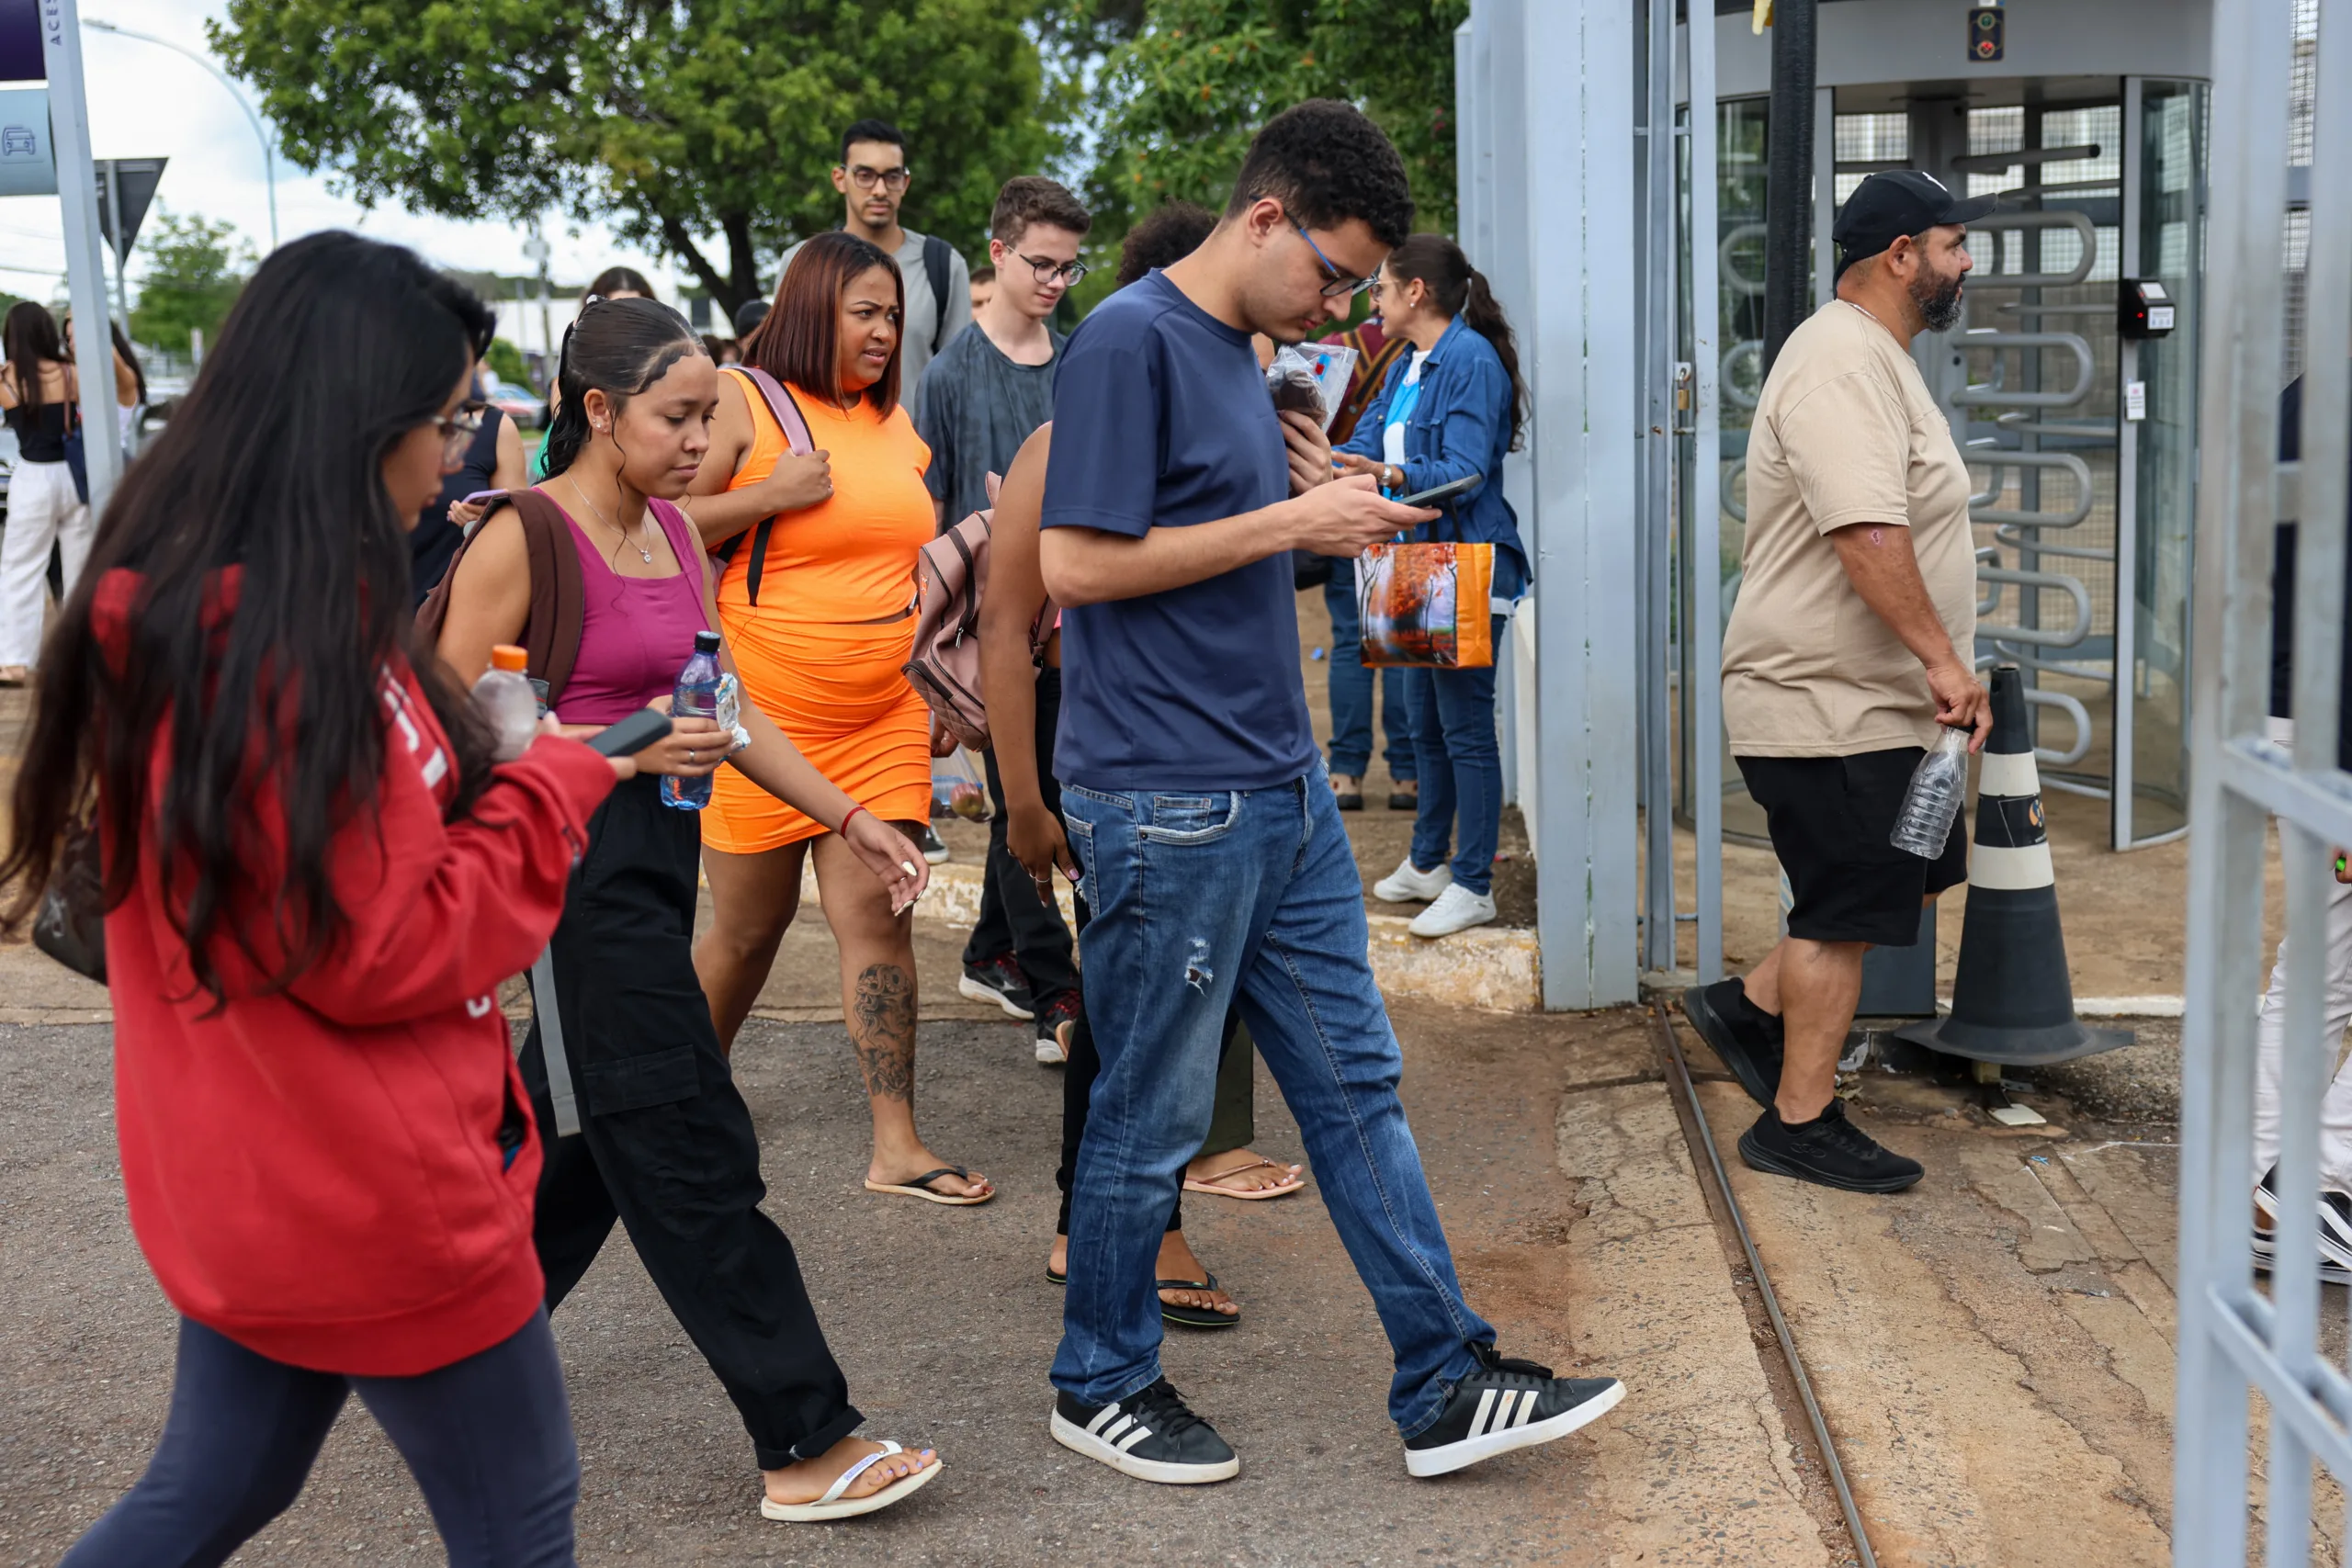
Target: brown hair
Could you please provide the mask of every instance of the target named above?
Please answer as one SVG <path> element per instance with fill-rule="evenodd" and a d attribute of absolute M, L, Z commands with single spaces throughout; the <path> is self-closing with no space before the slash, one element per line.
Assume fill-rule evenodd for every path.
<path fill-rule="evenodd" d="M 1521 378 L 1514 334 L 1484 275 L 1476 270 L 1456 243 L 1441 234 L 1419 231 L 1391 250 L 1385 266 L 1398 284 L 1419 280 L 1428 286 L 1431 303 L 1442 315 L 1460 318 L 1464 324 L 1487 339 L 1502 365 L 1511 389 L 1510 414 L 1510 450 L 1518 450 L 1523 444 L 1527 391 Z"/>
<path fill-rule="evenodd" d="M 1023 175 L 1008 180 L 1000 191 L 991 214 L 991 237 L 1009 245 L 1018 242 L 1030 225 L 1040 223 L 1067 230 L 1082 236 L 1091 230 L 1091 219 L 1087 209 L 1062 185 L 1042 176 Z"/>
<path fill-rule="evenodd" d="M 839 402 L 840 299 L 853 280 L 876 267 L 887 271 L 893 284 L 901 334 L 882 376 L 863 395 L 885 418 L 898 406 L 903 346 L 904 284 L 894 259 L 873 243 L 839 230 L 815 234 L 797 249 L 779 282 L 772 308 L 742 347 L 744 361 L 782 381 Z"/>

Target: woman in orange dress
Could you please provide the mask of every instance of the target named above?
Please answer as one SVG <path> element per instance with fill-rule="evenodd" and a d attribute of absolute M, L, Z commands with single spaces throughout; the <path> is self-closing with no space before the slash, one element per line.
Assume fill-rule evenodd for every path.
<path fill-rule="evenodd" d="M 937 532 L 923 474 L 931 456 L 898 400 L 903 282 L 892 257 L 855 236 L 831 231 L 803 244 L 786 271 L 770 314 L 744 346 L 745 358 L 786 387 L 820 450 L 797 458 L 748 373 L 729 368 L 690 513 L 707 547 L 738 540 L 718 582 L 718 611 L 746 692 L 820 772 L 875 815 L 915 837 L 927 821 L 931 790 L 928 709 L 900 671 L 912 649 L 917 553 Z M 917 994 L 910 912 L 893 915 L 886 890 L 833 831 L 722 770 L 704 818 L 704 863 L 716 913 L 694 956 L 722 1045 L 730 1048 L 797 909 L 804 858 L 812 854 L 825 915 L 840 951 L 844 1014 L 869 1098 L 875 1135 L 866 1189 L 965 1206 L 994 1196 L 988 1179 L 934 1156 L 917 1133 L 912 1111 Z"/>

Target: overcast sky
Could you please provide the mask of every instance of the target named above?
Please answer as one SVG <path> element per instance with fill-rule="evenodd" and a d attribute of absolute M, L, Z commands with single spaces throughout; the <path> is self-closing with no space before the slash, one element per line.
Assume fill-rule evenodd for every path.
<path fill-rule="evenodd" d="M 84 40 L 94 152 L 96 157 L 169 157 L 157 202 L 174 212 L 232 222 L 260 251 L 267 248 L 269 215 L 262 151 L 250 121 L 220 82 L 197 64 L 168 49 L 85 27 Z M 281 240 L 340 226 L 413 246 L 441 265 L 512 273 L 532 270 L 521 253 L 527 229 L 500 221 L 462 223 L 382 205 L 370 211 L 329 191 L 330 178 L 290 168 L 279 162 L 277 189 Z M 0 289 L 44 299 L 58 288 L 64 259 L 59 203 L 56 197 L 0 197 Z M 81 0 L 83 14 L 156 35 L 208 54 L 203 21 L 225 12 L 225 0 Z M 547 225 L 555 278 L 577 284 L 615 261 L 646 269 L 667 297 L 675 299 L 680 277 L 641 252 L 617 247 L 600 225 L 572 234 L 570 223 L 551 216 Z M 142 269 L 135 250 L 130 270 L 134 288 Z"/>

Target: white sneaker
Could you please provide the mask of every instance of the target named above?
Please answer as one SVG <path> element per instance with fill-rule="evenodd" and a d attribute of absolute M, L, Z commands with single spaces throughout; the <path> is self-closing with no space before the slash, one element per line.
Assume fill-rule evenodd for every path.
<path fill-rule="evenodd" d="M 1451 886 L 1453 880 L 1450 865 L 1442 864 L 1433 870 L 1425 872 L 1415 867 L 1408 853 L 1396 871 L 1374 885 L 1373 894 L 1376 899 L 1386 903 L 1424 902 L 1434 899 Z"/>
<path fill-rule="evenodd" d="M 1472 893 L 1458 885 L 1448 885 L 1433 903 L 1412 920 L 1408 931 L 1419 938 L 1440 938 L 1497 919 L 1497 907 L 1492 896 Z"/>

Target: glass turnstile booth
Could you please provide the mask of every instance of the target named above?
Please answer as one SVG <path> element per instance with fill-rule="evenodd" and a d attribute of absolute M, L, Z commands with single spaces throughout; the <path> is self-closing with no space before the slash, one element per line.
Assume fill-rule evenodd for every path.
<path fill-rule="evenodd" d="M 2202 5 L 2081 0 L 2016 8 L 2005 62 L 1979 65 L 1964 56 L 1963 6 L 1929 0 L 1845 0 L 1821 6 L 1814 134 L 1814 297 L 1831 299 L 1830 220 L 1836 206 L 1871 171 L 1915 167 L 1969 195 L 1999 194 L 2000 210 L 1973 228 L 1965 317 L 1953 331 L 1917 339 L 1914 353 L 1971 465 L 1980 571 L 1978 666 L 2014 662 L 2025 672 L 2043 785 L 2108 801 L 2114 849 L 2160 842 L 2187 829 L 2188 640 L 2206 179 L 2208 17 Z M 1713 344 L 1714 414 L 1679 434 L 1676 670 L 1713 682 L 1712 639 L 1698 637 L 1700 557 L 1713 544 L 1718 631 L 1738 594 L 1747 425 L 1761 382 L 1770 39 L 1751 34 L 1747 0 L 1716 0 L 1713 194 L 1691 188 L 1692 158 L 1680 158 L 1680 357 Z M 1719 775 L 1724 835 L 1761 843 L 1764 826 L 1726 753 L 1718 771 L 1692 765 L 1702 704 L 1679 703 L 1676 815 L 1695 818 L 1694 781 Z M 2118 328 L 2123 278 L 2157 279 L 2177 305 L 2177 329 L 2164 338 L 2125 339 Z M 1717 539 L 1705 541 L 1693 507 L 1711 492 L 1720 512 Z M 1696 471 L 1709 436 L 1714 484 Z M 1693 310 L 1716 315 L 1694 333 Z M 1712 271 L 1713 299 L 1696 297 Z"/>

